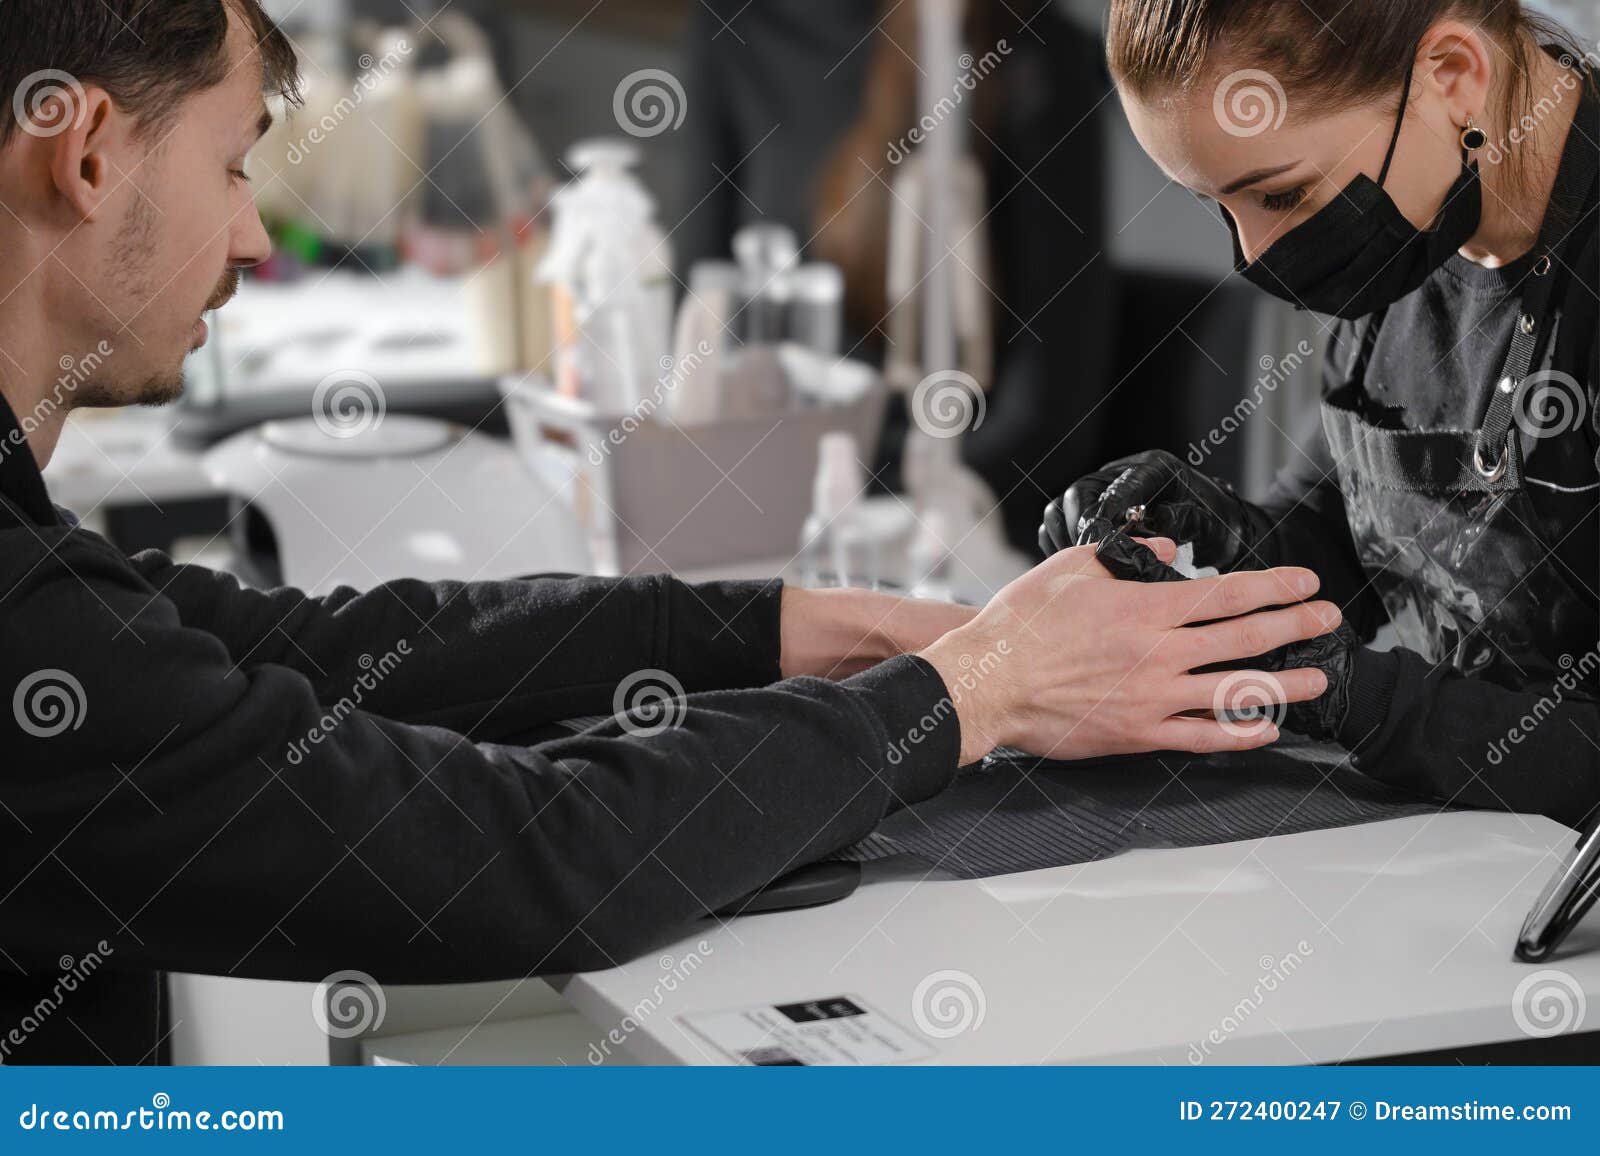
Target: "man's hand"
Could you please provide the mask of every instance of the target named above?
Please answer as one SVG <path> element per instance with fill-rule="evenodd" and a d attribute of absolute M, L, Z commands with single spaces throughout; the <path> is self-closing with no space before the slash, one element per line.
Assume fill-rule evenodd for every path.
<path fill-rule="evenodd" d="M 1312 571 L 1294 568 L 1239 573 L 1187 582 L 1147 584 L 1112 580 L 1086 545 L 1058 553 L 1002 590 L 972 621 L 955 629 L 921 652 L 946 681 L 961 725 L 961 764 L 972 763 L 997 746 L 1015 747 L 1040 756 L 1065 759 L 1160 750 L 1207 752 L 1252 749 L 1277 740 L 1277 728 L 1269 723 L 1245 728 L 1214 715 L 1219 700 L 1244 677 L 1288 703 L 1317 699 L 1328 687 L 1319 669 L 1289 669 L 1267 675 L 1242 675 L 1237 671 L 1194 673 L 1198 668 L 1233 664 L 1333 630 L 1342 622 L 1338 608 L 1328 602 L 1303 603 L 1320 585 Z M 1170 556 L 1172 543 L 1158 542 L 1155 552 Z"/>
<path fill-rule="evenodd" d="M 781 672 L 783 676 L 810 675 L 840 680 L 895 656 L 921 651 L 946 633 L 973 620 L 976 609 L 938 601 L 904 598 L 878 592 L 853 589 L 810 589 L 786 585 L 781 596 Z"/>

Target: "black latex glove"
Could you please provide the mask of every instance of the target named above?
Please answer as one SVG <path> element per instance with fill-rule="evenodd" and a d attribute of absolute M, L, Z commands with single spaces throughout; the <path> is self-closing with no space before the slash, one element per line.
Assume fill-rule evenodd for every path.
<path fill-rule="evenodd" d="M 1321 669 L 1327 679 L 1327 690 L 1315 700 L 1288 704 L 1282 727 L 1318 741 L 1335 741 L 1348 712 L 1354 653 L 1361 643 L 1349 626 L 1342 623 L 1334 632 L 1284 647 L 1251 664 L 1253 669 L 1280 671 L 1313 667 Z"/>
<path fill-rule="evenodd" d="M 1119 529 L 1102 538 L 1096 551 L 1096 558 L 1116 579 L 1144 582 L 1186 581 L 1185 575 L 1161 561 L 1155 553 L 1132 538 L 1129 533 Z"/>
<path fill-rule="evenodd" d="M 1139 533 L 1193 543 L 1195 566 L 1212 566 L 1225 573 L 1252 561 L 1251 553 L 1269 528 L 1266 514 L 1237 496 L 1228 484 L 1198 472 L 1167 451 L 1155 450 L 1118 460 L 1076 481 L 1060 499 L 1047 506 L 1039 535 L 1040 548 L 1047 556 L 1070 546 L 1101 541 L 1128 523 L 1130 510 L 1144 507 Z"/>
<path fill-rule="evenodd" d="M 1323 742 L 1336 740 L 1348 710 L 1354 651 L 1361 643 L 1348 625 L 1341 623 L 1335 632 L 1295 643 L 1237 667 L 1271 673 L 1313 667 L 1321 669 L 1327 678 L 1327 690 L 1314 701 L 1288 704 L 1274 713 L 1282 728 Z M 1136 541 L 1120 527 L 1101 539 L 1095 558 L 1117 579 L 1145 582 L 1187 581 L 1184 575 L 1164 563 L 1151 551 Z M 1240 698 L 1254 698 L 1262 687 L 1240 684 Z M 1135 533 L 1143 533 L 1141 520 L 1131 530 Z"/>

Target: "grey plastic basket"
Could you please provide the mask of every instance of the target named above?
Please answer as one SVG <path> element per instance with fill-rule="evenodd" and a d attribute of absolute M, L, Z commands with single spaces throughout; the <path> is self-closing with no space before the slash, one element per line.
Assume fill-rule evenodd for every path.
<path fill-rule="evenodd" d="M 504 378 L 501 385 L 514 438 L 540 474 L 571 470 L 574 509 L 588 529 L 597 568 L 602 573 L 703 570 L 730 563 L 773 559 L 779 566 L 794 556 L 809 508 L 821 434 L 832 431 L 851 432 L 869 468 L 883 420 L 887 392 L 880 377 L 860 399 L 847 405 L 793 409 L 781 413 L 682 427 L 657 416 L 644 420 L 600 413 L 590 404 L 555 393 L 543 378 Z"/>

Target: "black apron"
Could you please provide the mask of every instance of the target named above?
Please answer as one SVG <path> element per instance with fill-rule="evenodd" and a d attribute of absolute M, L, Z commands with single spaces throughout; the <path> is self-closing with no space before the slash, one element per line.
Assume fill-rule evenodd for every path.
<path fill-rule="evenodd" d="M 1534 438 L 1567 432 L 1587 418 L 1587 386 L 1564 373 L 1531 371 L 1550 347 L 1559 287 L 1569 274 L 1562 260 L 1568 237 L 1579 221 L 1595 179 L 1597 164 L 1593 143 L 1578 140 L 1591 102 L 1584 100 L 1572 129 L 1574 146 L 1564 152 L 1532 265 L 1520 285 L 1522 311 L 1483 421 L 1477 430 L 1398 428 L 1391 411 L 1370 399 L 1365 380 L 1383 313 L 1367 322 L 1346 380 L 1323 401 L 1322 416 L 1358 557 L 1404 645 L 1432 662 L 1514 689 L 1555 679 L 1600 638 L 1600 618 L 1588 595 L 1571 584 L 1542 535 L 1524 480 L 1525 455 Z"/>

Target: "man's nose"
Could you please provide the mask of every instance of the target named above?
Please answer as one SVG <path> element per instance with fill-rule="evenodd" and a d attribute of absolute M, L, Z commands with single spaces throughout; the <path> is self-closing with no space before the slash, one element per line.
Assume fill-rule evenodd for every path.
<path fill-rule="evenodd" d="M 272 248 L 270 238 L 257 210 L 252 204 L 237 220 L 230 246 L 229 263 L 235 267 L 245 267 L 259 265 L 270 257 Z"/>

